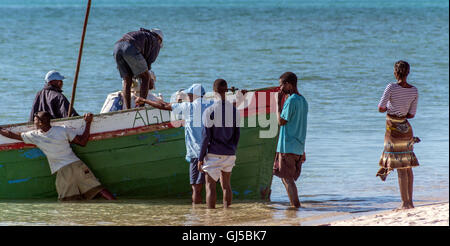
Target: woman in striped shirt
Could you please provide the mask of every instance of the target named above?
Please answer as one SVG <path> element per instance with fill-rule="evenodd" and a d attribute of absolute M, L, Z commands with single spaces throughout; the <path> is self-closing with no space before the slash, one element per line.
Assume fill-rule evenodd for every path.
<path fill-rule="evenodd" d="M 394 74 L 398 83 L 388 84 L 378 105 L 379 111 L 382 113 L 387 112 L 386 129 L 384 145 L 384 150 L 379 163 L 381 167 L 377 174 L 384 181 L 389 172 L 397 168 L 400 192 L 402 201 L 401 209 L 405 209 L 414 208 L 412 199 L 413 189 L 413 176 L 412 167 L 419 166 L 418 161 L 413 151 L 413 144 L 421 140 L 414 138 L 412 129 L 407 119 L 413 118 L 416 113 L 418 98 L 418 92 L 417 88 L 407 83 L 407 77 L 411 68 L 408 63 L 404 61 L 397 61 L 394 66 Z"/>

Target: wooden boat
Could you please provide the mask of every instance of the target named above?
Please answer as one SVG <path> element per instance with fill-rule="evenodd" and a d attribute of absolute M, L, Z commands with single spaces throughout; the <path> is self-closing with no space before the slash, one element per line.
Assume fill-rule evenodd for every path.
<path fill-rule="evenodd" d="M 94 115 L 89 143 L 84 147 L 73 145 L 72 147 L 76 155 L 90 167 L 98 179 L 113 193 L 120 198 L 169 198 L 188 197 L 192 194 L 189 182 L 189 166 L 185 159 L 185 146 L 184 129 L 179 121 L 171 121 L 170 112 L 149 107 Z M 269 199 L 272 180 L 272 168 L 277 140 L 276 136 L 265 137 L 261 135 L 272 126 L 268 119 L 276 120 L 275 93 L 277 87 L 253 90 L 246 94 L 249 103 L 237 107 L 244 122 L 238 147 L 236 165 L 233 170 L 231 180 L 234 199 Z M 0 136 L 0 199 L 28 199 L 57 197 L 55 186 L 55 175 L 51 175 L 46 156 L 35 146 Z M 80 133 L 85 128 L 82 116 L 53 120 L 51 125 L 64 125 L 80 129 Z M 21 132 L 35 129 L 31 122 L 1 126 L 12 131 Z M 276 127 L 275 136 L 278 132 L 278 127 Z"/>

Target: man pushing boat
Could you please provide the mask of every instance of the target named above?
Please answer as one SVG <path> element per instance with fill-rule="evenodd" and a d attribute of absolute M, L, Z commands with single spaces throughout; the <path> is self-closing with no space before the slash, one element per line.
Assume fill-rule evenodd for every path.
<path fill-rule="evenodd" d="M 215 103 L 205 111 L 205 120 L 202 135 L 201 148 L 198 161 L 198 170 L 202 172 L 206 173 L 206 200 L 208 209 L 215 209 L 217 197 L 216 192 L 216 182 L 220 179 L 223 195 L 223 204 L 224 208 L 230 208 L 232 199 L 231 178 L 231 173 L 236 161 L 236 152 L 240 136 L 240 114 L 235 105 L 239 105 L 242 101 L 234 103 L 229 102 L 226 98 L 226 92 L 228 92 L 228 87 L 227 82 L 223 79 L 216 79 L 213 86 L 216 98 Z"/>
<path fill-rule="evenodd" d="M 203 99 L 205 93 L 205 89 L 199 84 L 193 84 L 191 87 L 183 91 L 183 94 L 187 95 L 188 101 L 186 102 L 169 103 L 162 101 L 150 100 L 140 97 L 136 98 L 136 103 L 146 103 L 155 108 L 172 111 L 177 115 L 181 114 L 185 121 L 185 132 L 186 154 L 186 159 L 190 164 L 190 182 L 192 189 L 192 204 L 199 204 L 202 202 L 201 193 L 205 180 L 205 176 L 203 173 L 199 172 L 197 168 L 198 158 L 201 146 L 203 124 L 202 117 L 203 114 L 206 109 L 214 103 L 214 102 Z"/>
<path fill-rule="evenodd" d="M 84 199 L 89 200 L 99 195 L 108 200 L 115 200 L 115 197 L 106 189 L 101 184 L 96 178 L 92 172 L 74 153 L 70 145 L 72 143 L 85 147 L 89 139 L 91 122 L 94 116 L 90 113 L 83 115 L 86 125 L 82 135 L 77 135 L 75 130 L 64 126 L 51 126 L 50 122 L 51 116 L 48 112 L 42 111 L 34 114 L 34 124 L 37 130 L 19 133 L 15 133 L 7 130 L 0 127 L 0 134 L 8 138 L 15 139 L 28 144 L 33 144 L 43 151 L 48 160 L 50 168 L 52 174 L 56 173 L 56 188 L 58 195 L 58 199 L 63 201 Z"/>

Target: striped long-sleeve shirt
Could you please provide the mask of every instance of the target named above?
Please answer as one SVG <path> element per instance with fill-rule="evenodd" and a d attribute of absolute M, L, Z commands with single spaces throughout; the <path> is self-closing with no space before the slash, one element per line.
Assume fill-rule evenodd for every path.
<path fill-rule="evenodd" d="M 385 89 L 378 106 L 382 108 L 387 108 L 387 113 L 391 115 L 395 115 L 401 117 L 405 117 L 408 113 L 415 116 L 416 112 L 418 99 L 418 92 L 417 88 L 413 86 L 409 88 L 405 88 L 401 86 L 396 83 L 391 83 Z"/>

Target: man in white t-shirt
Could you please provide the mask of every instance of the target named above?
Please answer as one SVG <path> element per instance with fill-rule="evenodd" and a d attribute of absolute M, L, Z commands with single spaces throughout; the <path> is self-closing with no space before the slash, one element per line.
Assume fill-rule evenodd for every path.
<path fill-rule="evenodd" d="M 22 141 L 28 144 L 34 144 L 43 151 L 48 160 L 50 168 L 52 174 L 56 173 L 56 189 L 58 193 L 58 199 L 63 201 L 68 200 L 92 199 L 99 194 L 108 200 L 114 200 L 115 198 L 112 194 L 101 185 L 92 172 L 74 153 L 70 145 L 72 143 L 85 147 L 89 139 L 91 122 L 94 116 L 90 113 L 84 115 L 86 126 L 82 135 L 77 135 L 76 130 L 63 126 L 51 126 L 50 123 L 51 116 L 48 112 L 42 111 L 34 114 L 34 122 L 36 130 L 20 133 L 16 133 L 0 128 L 0 134 L 6 137 Z"/>

